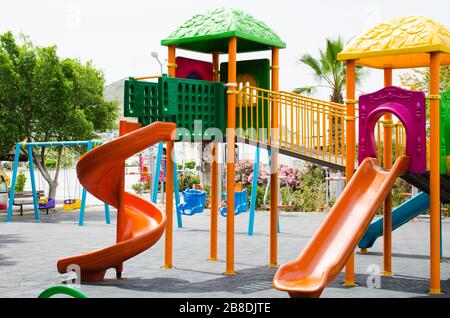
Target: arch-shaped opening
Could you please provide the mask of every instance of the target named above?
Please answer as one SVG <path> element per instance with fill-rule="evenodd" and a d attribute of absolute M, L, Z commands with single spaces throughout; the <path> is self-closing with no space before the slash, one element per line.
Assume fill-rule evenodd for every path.
<path fill-rule="evenodd" d="M 393 114 L 391 112 L 392 118 L 390 122 L 385 121 L 384 116 L 388 113 L 382 113 L 379 117 L 373 128 L 373 138 L 372 142 L 375 144 L 377 161 L 380 166 L 385 166 L 384 161 L 384 150 L 386 146 L 385 137 L 385 128 L 390 126 L 391 130 L 390 138 L 391 140 L 391 148 L 392 160 L 391 164 L 394 164 L 395 160 L 400 156 L 406 154 L 406 149 L 407 135 L 406 130 L 402 121 Z M 368 129 L 372 129 L 370 126 Z"/>
<path fill-rule="evenodd" d="M 378 157 L 375 139 L 375 127 L 382 116 L 388 113 L 393 114 L 402 124 L 405 130 L 405 154 L 411 157 L 411 163 L 409 171 L 413 173 L 424 173 L 426 169 L 426 156 L 425 97 L 423 93 L 404 90 L 396 87 L 387 87 L 377 92 L 360 97 L 359 132 L 359 139 L 358 160 L 360 163 L 367 157 Z"/>
<path fill-rule="evenodd" d="M 403 116 L 398 114 L 395 110 L 396 109 L 403 106 L 395 103 L 389 103 L 374 110 L 367 118 L 366 130 L 368 131 L 369 139 L 367 140 L 370 158 L 371 157 L 377 158 L 381 166 L 383 163 L 383 158 L 379 156 L 383 154 L 383 150 L 379 148 L 380 146 L 384 147 L 384 128 L 386 124 L 392 127 L 392 142 L 393 150 L 392 148 L 393 159 L 396 158 L 394 148 L 397 141 L 394 137 L 395 132 L 393 123 L 395 122 L 400 123 L 403 130 L 404 130 L 405 144 L 406 145 L 411 128 L 408 124 L 407 119 Z M 391 122 L 384 122 L 383 117 L 387 114 L 391 114 L 393 118 Z M 411 156 L 413 155 L 413 151 L 405 148 L 404 154 Z M 380 139 L 376 138 L 379 136 Z"/>

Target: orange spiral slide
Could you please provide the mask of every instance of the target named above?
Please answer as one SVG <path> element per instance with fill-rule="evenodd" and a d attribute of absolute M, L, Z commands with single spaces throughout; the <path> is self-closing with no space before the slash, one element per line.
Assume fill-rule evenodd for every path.
<path fill-rule="evenodd" d="M 273 284 L 276 289 L 288 292 L 291 297 L 319 297 L 325 287 L 337 277 L 351 255 L 367 229 L 376 212 L 389 193 L 397 178 L 406 172 L 410 164 L 410 156 L 401 156 L 396 161 L 393 167 L 388 171 L 382 169 L 376 165 L 376 159 L 366 158 L 362 163 L 337 201 L 308 244 L 298 258 L 281 266 L 278 270 L 273 280 Z"/>
<path fill-rule="evenodd" d="M 82 156 L 77 164 L 77 174 L 80 182 L 93 196 L 118 209 L 117 224 L 117 243 L 111 246 L 58 260 L 57 267 L 59 273 L 64 273 L 72 269 L 74 265 L 78 265 L 81 271 L 81 281 L 88 282 L 99 281 L 103 279 L 107 269 L 116 268 L 117 277 L 121 277 L 124 262 L 149 248 L 158 241 L 163 234 L 166 220 L 166 214 L 152 203 L 130 193 L 124 190 L 124 161 L 131 156 L 161 141 L 169 141 L 176 127 L 174 123 L 167 123 L 157 122 L 141 128 L 100 146 Z"/>

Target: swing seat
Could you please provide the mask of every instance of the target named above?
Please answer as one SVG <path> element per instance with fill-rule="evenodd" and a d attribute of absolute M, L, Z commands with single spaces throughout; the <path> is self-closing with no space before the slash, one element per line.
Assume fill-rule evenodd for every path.
<path fill-rule="evenodd" d="M 40 199 L 39 200 L 39 209 L 51 209 L 55 208 L 56 202 L 55 198 L 42 198 Z"/>
<path fill-rule="evenodd" d="M 184 215 L 191 216 L 197 213 L 202 213 L 205 207 L 206 197 L 206 191 L 204 191 L 193 189 L 188 189 L 182 192 L 183 200 L 184 202 L 178 205 L 179 213 Z"/>
<path fill-rule="evenodd" d="M 63 209 L 66 210 L 71 210 L 80 209 L 81 205 L 81 202 L 79 198 L 74 198 L 76 199 L 66 199 L 64 200 L 64 204 Z"/>
<path fill-rule="evenodd" d="M 235 199 L 234 206 L 235 204 L 234 214 L 237 215 L 248 211 L 248 200 L 247 191 L 245 188 L 244 190 L 236 192 L 235 193 Z M 224 217 L 228 216 L 227 215 L 227 208 L 223 206 L 220 210 L 220 214 Z M 224 193 L 224 198 L 226 198 L 226 196 Z"/>

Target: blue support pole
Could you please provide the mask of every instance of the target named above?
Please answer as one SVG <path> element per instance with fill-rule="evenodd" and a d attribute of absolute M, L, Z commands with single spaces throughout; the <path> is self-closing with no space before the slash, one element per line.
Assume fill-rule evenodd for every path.
<path fill-rule="evenodd" d="M 106 224 L 111 224 L 110 217 L 110 210 L 109 205 L 105 203 L 104 206 L 105 212 L 105 216 Z"/>
<path fill-rule="evenodd" d="M 85 207 L 86 203 L 86 198 L 87 192 L 85 188 L 83 186 L 82 191 L 82 195 L 80 211 L 79 218 L 79 226 L 83 226 L 84 224 Z M 93 147 L 93 142 L 91 141 L 89 141 L 87 145 L 87 152 L 91 151 Z"/>
<path fill-rule="evenodd" d="M 153 186 L 152 201 L 155 205 L 157 202 L 158 187 L 159 179 L 159 174 L 161 167 L 161 163 L 163 151 L 163 142 L 160 142 L 158 145 L 157 161 L 156 164 L 153 181 Z"/>
<path fill-rule="evenodd" d="M 89 143 L 94 144 L 100 144 L 104 143 L 101 141 L 91 140 L 89 141 L 73 141 L 53 142 L 31 142 L 26 144 L 27 146 L 29 145 L 33 147 L 55 147 L 60 146 L 58 147 L 65 146 L 73 146 L 88 145 Z"/>
<path fill-rule="evenodd" d="M 15 189 L 16 185 L 18 168 L 19 160 L 21 145 L 22 144 L 18 143 L 16 145 L 14 161 L 12 178 L 9 196 L 9 200 L 7 213 L 6 222 L 10 222 L 12 218 L 12 210 L 14 201 Z"/>
<path fill-rule="evenodd" d="M 260 148 L 257 146 L 255 154 L 254 168 L 253 175 L 251 194 L 250 209 L 249 218 L 248 231 L 248 235 L 251 236 L 253 235 L 254 224 L 254 220 L 256 204 L 257 189 L 258 183 L 257 184 L 259 172 L 260 152 Z"/>
<path fill-rule="evenodd" d="M 32 147 L 31 145 L 27 145 L 27 149 L 28 159 L 30 178 L 32 191 L 33 198 L 34 214 L 35 220 L 40 220 L 40 217 L 38 205 L 37 194 L 35 180 L 34 165 L 32 151 Z"/>
<path fill-rule="evenodd" d="M 182 220 L 182 216 L 179 210 L 180 199 L 179 192 L 178 176 L 177 165 L 175 157 L 175 150 L 174 148 L 173 159 L 173 163 L 174 169 L 173 167 L 174 173 L 174 188 L 176 205 L 177 223 L 178 228 L 182 228 L 183 227 Z"/>

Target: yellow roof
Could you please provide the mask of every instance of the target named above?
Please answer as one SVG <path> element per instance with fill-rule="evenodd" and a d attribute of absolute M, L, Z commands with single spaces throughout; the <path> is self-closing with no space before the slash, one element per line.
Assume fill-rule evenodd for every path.
<path fill-rule="evenodd" d="M 377 68 L 408 68 L 429 66 L 429 55 L 426 53 L 435 52 L 441 52 L 441 65 L 450 65 L 450 30 L 439 23 L 429 18 L 412 16 L 407 16 L 394 19 L 387 23 L 383 23 L 371 29 L 364 34 L 351 41 L 338 56 L 338 60 L 357 60 L 357 64 Z"/>

